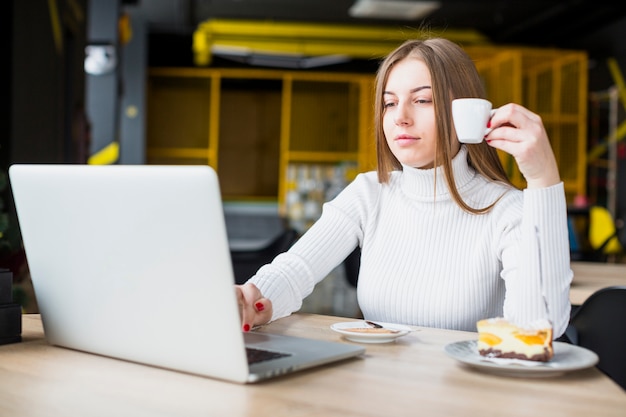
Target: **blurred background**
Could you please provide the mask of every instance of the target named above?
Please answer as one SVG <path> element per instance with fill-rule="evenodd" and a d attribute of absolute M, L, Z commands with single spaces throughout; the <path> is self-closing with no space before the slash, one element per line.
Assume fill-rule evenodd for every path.
<path fill-rule="evenodd" d="M 475 61 L 494 106 L 517 101 L 541 115 L 550 136 L 566 187 L 570 216 L 571 259 L 598 262 L 622 262 L 626 203 L 625 89 L 623 71 L 626 66 L 626 5 L 583 0 L 546 1 L 272 0 L 6 0 L 0 26 L 8 70 L 0 83 L 3 106 L 0 141 L 0 266 L 13 272 L 17 298 L 28 309 L 36 309 L 6 173 L 12 163 L 149 164 L 209 164 L 219 172 L 235 269 L 238 281 L 289 245 L 319 216 L 322 203 L 337 194 L 357 173 L 375 168 L 371 113 L 373 77 L 380 59 L 404 40 L 428 34 L 446 37 L 460 44 Z M 341 265 L 304 305 L 312 311 L 359 315 L 354 298 L 358 253 Z M 523 188 L 524 182 L 509 157 L 500 155 L 513 181 Z"/>

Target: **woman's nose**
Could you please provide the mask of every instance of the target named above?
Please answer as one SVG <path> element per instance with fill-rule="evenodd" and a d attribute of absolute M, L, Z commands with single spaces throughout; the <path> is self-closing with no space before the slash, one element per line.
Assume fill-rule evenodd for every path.
<path fill-rule="evenodd" d="M 399 104 L 397 107 L 395 117 L 395 121 L 396 125 L 407 125 L 411 123 L 412 121 L 410 115 L 407 110 L 406 106 Z"/>

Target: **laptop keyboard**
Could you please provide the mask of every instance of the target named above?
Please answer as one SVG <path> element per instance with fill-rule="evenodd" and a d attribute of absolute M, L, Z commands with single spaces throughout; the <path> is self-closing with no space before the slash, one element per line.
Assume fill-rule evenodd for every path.
<path fill-rule="evenodd" d="M 250 364 L 266 361 L 268 360 L 291 356 L 290 354 L 286 353 L 279 352 L 259 349 L 246 347 L 248 362 Z"/>

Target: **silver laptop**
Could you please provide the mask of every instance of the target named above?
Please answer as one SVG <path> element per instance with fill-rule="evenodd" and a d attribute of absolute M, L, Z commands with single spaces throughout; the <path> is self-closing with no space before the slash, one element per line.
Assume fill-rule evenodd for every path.
<path fill-rule="evenodd" d="M 233 286 L 234 280 L 220 191 L 216 173 L 209 166 L 176 166 L 122 165 L 100 166 L 76 165 L 16 164 L 9 168 L 10 180 L 28 263 L 47 341 L 54 345 L 184 372 L 241 383 L 252 382 L 360 355 L 366 350 L 361 346 L 339 342 L 328 342 L 254 332 L 243 333 Z M 251 364 L 246 360 L 249 348 L 273 351 L 280 357 Z"/>

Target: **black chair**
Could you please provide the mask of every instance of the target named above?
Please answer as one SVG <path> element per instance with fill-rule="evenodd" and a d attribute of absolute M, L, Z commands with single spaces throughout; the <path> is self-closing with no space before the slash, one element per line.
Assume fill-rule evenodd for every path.
<path fill-rule="evenodd" d="M 295 242 L 299 236 L 297 231 L 288 227 L 272 241 L 267 245 L 259 249 L 249 250 L 231 250 L 231 256 L 236 284 L 242 284 L 255 274 L 260 267 L 270 262 L 279 254 L 288 250 Z"/>
<path fill-rule="evenodd" d="M 612 286 L 597 291 L 588 298 L 573 314 L 566 332 L 566 336 L 572 344 L 584 347 L 596 353 L 600 359 L 597 368 L 626 390 L 626 286 Z"/>

